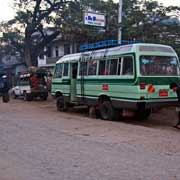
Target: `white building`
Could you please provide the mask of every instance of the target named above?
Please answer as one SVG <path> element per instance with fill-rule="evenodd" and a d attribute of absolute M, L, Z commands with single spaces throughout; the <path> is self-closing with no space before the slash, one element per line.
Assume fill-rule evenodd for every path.
<path fill-rule="evenodd" d="M 51 71 L 52 73 L 55 64 L 59 58 L 60 58 L 65 55 L 68 54 L 76 53 L 77 51 L 77 45 L 76 43 L 72 43 L 62 40 L 62 38 L 63 37 L 59 36 L 57 38 L 46 47 L 44 48 L 44 52 L 38 58 L 38 67 L 42 67 L 47 69 Z"/>

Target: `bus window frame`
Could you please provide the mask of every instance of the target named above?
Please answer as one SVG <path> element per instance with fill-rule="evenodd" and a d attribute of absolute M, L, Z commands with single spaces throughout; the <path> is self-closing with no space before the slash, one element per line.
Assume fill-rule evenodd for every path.
<path fill-rule="evenodd" d="M 87 77 L 92 77 L 95 76 L 93 77 L 97 76 L 98 64 L 99 60 L 97 59 L 91 59 L 87 61 Z M 96 73 L 93 75 L 89 75 L 89 65 L 91 61 L 96 61 Z"/>
<path fill-rule="evenodd" d="M 112 58 L 108 60 L 110 61 L 109 68 L 109 76 L 118 76 L 118 68 L 119 62 L 119 58 Z M 112 60 L 117 60 L 116 69 L 116 74 L 114 75 L 115 74 L 110 74 L 111 70 L 110 72 L 111 68 L 112 63 L 111 65 Z"/>
<path fill-rule="evenodd" d="M 87 73 L 84 77 L 88 79 L 91 78 L 99 77 L 104 79 L 105 78 L 110 79 L 114 78 L 119 79 L 123 79 L 127 78 L 130 79 L 134 79 L 136 71 L 135 61 L 136 57 L 135 59 L 135 54 L 133 53 L 129 53 L 127 54 L 123 54 L 118 56 L 114 56 L 106 58 L 106 57 L 99 59 L 101 58 L 86 59 L 82 61 L 78 61 L 78 78 L 81 78 L 80 70 L 81 64 L 81 62 L 87 62 Z M 116 75 L 99 75 L 99 69 L 100 63 L 101 61 L 105 61 L 105 66 L 106 64 L 105 68 L 107 65 L 107 61 L 114 60 L 112 59 L 117 59 L 118 63 L 117 61 L 117 70 Z M 131 57 L 133 62 L 133 74 L 131 75 L 124 75 L 122 74 L 123 70 L 123 57 Z M 88 75 L 89 64 L 88 62 L 92 60 L 96 60 L 97 62 L 97 64 L 96 75 Z M 120 74 L 118 74 L 119 70 L 119 63 L 120 65 Z M 108 67 L 109 69 L 110 71 L 110 66 Z"/>
<path fill-rule="evenodd" d="M 118 65 L 117 76 L 121 77 L 122 71 L 123 59 L 124 58 L 120 57 L 118 59 Z M 120 70 L 119 72 L 119 68 L 120 66 Z M 119 66 L 119 64 L 120 64 L 120 65 Z"/>
<path fill-rule="evenodd" d="M 111 77 L 118 76 L 118 70 L 119 58 L 115 57 L 114 58 L 102 59 L 98 61 L 98 62 L 97 76 L 99 76 L 106 77 L 104 76 L 108 77 Z M 117 60 L 116 73 L 116 75 L 110 75 L 109 72 L 110 74 L 110 69 L 111 65 L 110 67 L 111 61 L 112 60 Z M 100 63 L 101 61 L 105 61 L 105 67 L 104 72 L 106 68 L 108 70 L 108 74 L 103 74 L 99 74 L 100 70 L 99 67 L 100 69 Z M 108 64 L 108 68 L 107 66 Z"/>
<path fill-rule="evenodd" d="M 83 61 L 79 61 L 78 64 L 78 72 L 77 77 L 80 77 L 78 78 L 82 77 L 81 72 L 80 74 L 81 67 L 81 63 L 87 63 L 86 68 L 87 66 L 86 70 L 86 74 L 82 76 L 87 77 L 88 75 L 87 76 L 88 72 L 88 61 L 86 60 Z"/>
<path fill-rule="evenodd" d="M 106 68 L 106 63 L 107 59 L 102 59 L 100 60 L 99 58 L 98 63 L 97 76 L 102 76 L 103 77 L 108 75 L 104 74 L 99 74 L 100 72 L 100 62 L 103 61 L 105 62 L 105 66 L 104 69 L 105 67 L 104 71 Z"/>
<path fill-rule="evenodd" d="M 55 79 L 62 79 L 63 75 L 63 63 L 57 63 L 55 67 L 54 76 Z M 57 70 L 57 66 L 59 66 L 62 65 L 61 76 L 62 77 L 57 77 L 56 74 Z"/>
<path fill-rule="evenodd" d="M 69 63 L 68 62 L 64 62 L 63 65 L 62 77 L 66 77 L 65 78 L 69 77 Z M 64 68 L 65 64 L 68 64 L 68 70 L 67 75 L 64 75 Z"/>
<path fill-rule="evenodd" d="M 129 55 L 128 53 L 128 55 L 124 55 L 120 57 L 121 59 L 121 68 L 120 77 L 130 77 L 134 78 L 135 74 L 135 59 L 133 55 Z M 132 57 L 133 67 L 133 74 L 132 75 L 130 74 L 123 74 L 124 60 L 125 57 Z"/>
<path fill-rule="evenodd" d="M 173 77 L 171 76 L 175 77 L 180 76 L 180 66 L 180 61 L 178 57 L 174 55 L 173 56 L 161 55 L 154 55 L 144 54 L 146 55 L 143 54 L 139 55 L 139 59 L 138 57 L 139 63 L 139 68 L 138 66 L 140 76 L 145 77 L 163 77 L 161 76 L 166 77 Z M 179 74 L 175 75 L 143 75 L 141 72 L 141 67 L 140 60 L 142 56 L 155 56 L 170 57 L 175 57 L 177 60 L 177 64 L 179 67 L 179 73 L 178 71 Z"/>

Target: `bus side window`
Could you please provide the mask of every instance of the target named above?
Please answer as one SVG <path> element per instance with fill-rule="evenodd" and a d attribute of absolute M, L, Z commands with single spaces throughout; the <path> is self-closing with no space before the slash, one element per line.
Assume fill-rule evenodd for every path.
<path fill-rule="evenodd" d="M 98 75 L 106 75 L 105 69 L 106 63 L 106 61 L 105 60 L 101 60 L 100 62 L 99 60 L 99 70 Z"/>
<path fill-rule="evenodd" d="M 57 78 L 61 78 L 62 76 L 62 65 L 64 64 L 57 64 L 56 67 L 54 77 Z"/>
<path fill-rule="evenodd" d="M 116 75 L 117 73 L 117 69 L 118 59 L 111 59 L 110 62 L 110 66 L 109 75 Z"/>
<path fill-rule="evenodd" d="M 121 65 L 122 67 L 122 58 L 120 56 L 118 63 L 117 67 L 118 65 L 118 75 L 121 75 L 122 69 Z"/>
<path fill-rule="evenodd" d="M 80 76 L 87 76 L 87 62 L 80 62 L 80 66 L 79 73 Z"/>
<path fill-rule="evenodd" d="M 96 75 L 97 65 L 97 60 L 90 60 L 88 63 L 88 75 Z"/>
<path fill-rule="evenodd" d="M 77 73 L 78 67 L 78 63 L 72 63 L 72 78 L 75 79 L 77 78 Z"/>
<path fill-rule="evenodd" d="M 123 64 L 122 75 L 133 75 L 133 60 L 132 56 L 124 56 L 123 59 Z"/>
<path fill-rule="evenodd" d="M 64 63 L 64 65 L 63 76 L 68 76 L 69 64 L 68 63 Z"/>

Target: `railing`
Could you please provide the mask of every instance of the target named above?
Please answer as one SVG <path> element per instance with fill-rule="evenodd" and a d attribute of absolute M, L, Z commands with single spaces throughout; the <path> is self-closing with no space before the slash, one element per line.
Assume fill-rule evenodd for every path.
<path fill-rule="evenodd" d="M 135 41 L 121 40 L 122 41 L 116 40 L 105 40 L 107 41 L 102 41 L 94 43 L 81 45 L 79 49 L 81 51 L 92 50 L 104 48 L 119 46 L 130 44 L 138 43 L 140 42 Z"/>

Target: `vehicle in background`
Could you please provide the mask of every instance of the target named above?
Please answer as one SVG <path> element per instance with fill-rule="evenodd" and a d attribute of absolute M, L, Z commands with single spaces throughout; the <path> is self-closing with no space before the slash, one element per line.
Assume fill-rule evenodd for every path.
<path fill-rule="evenodd" d="M 17 77 L 17 82 L 16 86 L 12 88 L 11 93 L 11 94 L 13 97 L 14 98 L 21 97 L 19 96 L 24 97 L 24 100 L 30 101 L 34 98 L 40 97 L 43 100 L 47 100 L 48 94 L 48 92 L 46 84 L 46 73 L 45 71 L 41 69 L 37 69 L 35 72 L 31 72 L 20 74 L 18 78 Z"/>
<path fill-rule="evenodd" d="M 177 97 L 175 92 L 169 88 L 169 85 L 174 82 L 179 82 L 180 78 L 180 64 L 177 55 L 173 49 L 169 46 L 157 44 L 136 43 L 134 44 L 123 45 L 116 47 L 73 54 L 62 57 L 56 64 L 54 75 L 52 82 L 52 95 L 57 98 L 56 105 L 58 110 L 63 111 L 67 110 L 68 106 L 83 105 L 92 106 L 99 110 L 99 113 L 102 119 L 107 120 L 111 120 L 119 118 L 124 112 L 131 111 L 137 116 L 137 119 L 146 119 L 151 113 L 152 108 L 157 108 L 174 105 L 177 103 Z"/>
<path fill-rule="evenodd" d="M 9 96 L 10 83 L 9 82 L 8 77 L 5 72 L 0 72 L 0 94 L 2 97 L 3 102 L 5 103 L 9 102 L 10 99 Z"/>

